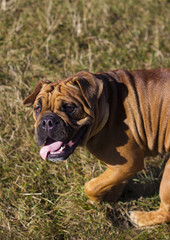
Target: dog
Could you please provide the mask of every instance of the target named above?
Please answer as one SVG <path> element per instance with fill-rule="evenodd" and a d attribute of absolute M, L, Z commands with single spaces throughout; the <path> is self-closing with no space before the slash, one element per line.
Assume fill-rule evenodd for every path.
<path fill-rule="evenodd" d="M 144 157 L 150 155 L 154 156 L 159 153 L 167 153 L 170 149 L 170 69 L 158 69 L 146 70 L 144 69 L 131 71 L 123 70 L 117 70 L 94 74 L 89 72 L 83 71 L 77 73 L 65 79 L 53 82 L 45 81 L 39 81 L 33 92 L 24 101 L 24 105 L 33 106 L 35 123 L 35 131 L 38 145 L 43 146 L 40 151 L 40 154 L 43 159 L 48 159 L 54 162 L 66 160 L 74 151 L 78 145 L 87 147 L 91 153 L 106 164 L 108 168 L 104 173 L 85 184 L 85 191 L 88 197 L 93 201 L 102 201 L 112 191 L 115 200 L 119 197 L 128 179 L 144 168 Z M 170 157 L 166 164 L 160 186 L 160 198 L 161 202 L 160 207 L 157 211 L 143 212 L 145 211 L 132 211 L 130 217 L 139 226 L 146 226 L 165 223 L 170 221 Z"/>

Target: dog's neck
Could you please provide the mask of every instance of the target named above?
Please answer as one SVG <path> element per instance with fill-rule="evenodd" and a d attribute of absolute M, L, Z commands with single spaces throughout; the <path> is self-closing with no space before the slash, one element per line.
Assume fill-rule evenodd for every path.
<path fill-rule="evenodd" d="M 109 104 L 107 104 L 106 109 L 104 116 L 101 121 L 97 127 L 94 131 L 94 133 L 93 131 L 91 137 L 93 137 L 99 133 L 106 124 L 108 120 L 109 116 Z"/>

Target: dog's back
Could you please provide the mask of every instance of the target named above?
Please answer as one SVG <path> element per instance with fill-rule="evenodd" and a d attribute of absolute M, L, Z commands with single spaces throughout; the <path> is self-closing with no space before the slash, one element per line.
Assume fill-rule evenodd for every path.
<path fill-rule="evenodd" d="M 170 148 L 170 69 L 159 69 L 155 70 L 137 70 L 130 72 L 126 72 L 123 78 L 121 75 L 121 80 L 126 86 L 128 91 L 127 96 L 124 101 L 124 104 L 127 117 L 127 121 L 137 143 L 143 148 L 153 153 L 160 153 L 167 152 Z"/>

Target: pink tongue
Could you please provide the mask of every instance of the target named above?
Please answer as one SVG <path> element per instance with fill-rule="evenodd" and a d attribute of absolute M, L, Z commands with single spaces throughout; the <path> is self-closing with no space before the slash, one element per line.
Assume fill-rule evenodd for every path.
<path fill-rule="evenodd" d="M 47 157 L 48 153 L 57 151 L 61 146 L 62 144 L 62 142 L 60 141 L 56 142 L 55 142 L 49 145 L 45 146 L 42 147 L 40 151 L 40 153 L 41 157 L 45 160 Z"/>

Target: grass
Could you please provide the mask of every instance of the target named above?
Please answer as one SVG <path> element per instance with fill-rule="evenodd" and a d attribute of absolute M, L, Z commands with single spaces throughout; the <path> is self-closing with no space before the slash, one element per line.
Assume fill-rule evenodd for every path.
<path fill-rule="evenodd" d="M 58 164 L 53 164 L 47 161 L 41 161 L 39 154 L 39 147 L 35 144 L 32 111 L 23 107 L 22 101 L 31 91 L 39 79 L 45 78 L 53 81 L 58 78 L 62 78 L 81 70 L 88 70 L 93 72 L 124 68 L 128 69 L 170 67 L 170 29 L 169 0 L 160 1 L 118 0 L 113 1 L 105 0 L 77 1 L 61 0 L 0 0 L 0 7 L 0 178 L 0 239 L 79 239 L 115 239 L 124 240 L 133 239 L 137 240 L 148 239 L 169 239 L 169 224 L 144 228 L 137 228 L 130 222 L 127 211 L 140 208 L 147 210 L 159 208 L 158 188 L 163 164 L 165 157 L 159 157 L 156 162 L 152 158 L 145 161 L 149 163 L 142 172 L 130 180 L 120 201 L 114 205 L 107 203 L 91 204 L 84 193 L 84 186 L 85 182 L 104 171 L 105 166 L 91 155 L 86 149 L 78 148 L 75 153 L 65 162 Z"/>

